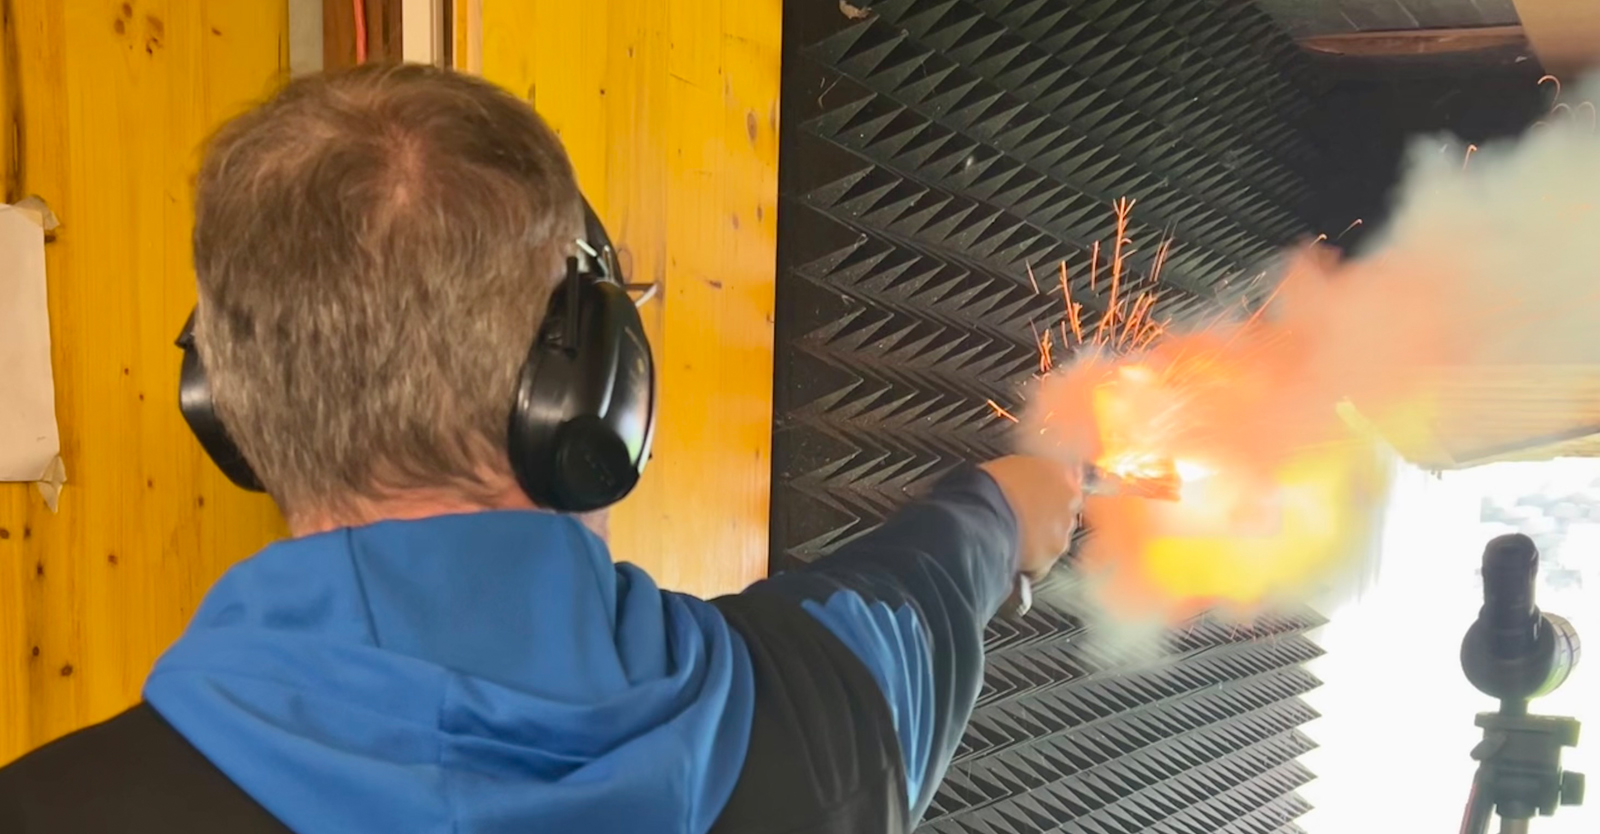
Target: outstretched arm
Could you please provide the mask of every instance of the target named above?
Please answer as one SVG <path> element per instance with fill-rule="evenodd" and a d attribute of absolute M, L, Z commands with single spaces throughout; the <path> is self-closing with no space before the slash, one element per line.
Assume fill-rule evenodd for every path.
<path fill-rule="evenodd" d="M 959 742 L 981 686 L 983 666 L 982 631 L 1011 591 L 1017 572 L 1041 573 L 1065 551 L 1076 517 L 1080 493 L 1075 474 L 1060 464 L 1031 458 L 1006 458 L 981 467 L 962 468 L 943 480 L 925 497 L 908 505 L 875 531 L 800 570 L 776 576 L 750 589 L 754 592 L 775 592 L 794 600 L 838 637 L 868 669 L 889 705 L 905 767 L 911 819 L 916 820 L 925 812 Z"/>

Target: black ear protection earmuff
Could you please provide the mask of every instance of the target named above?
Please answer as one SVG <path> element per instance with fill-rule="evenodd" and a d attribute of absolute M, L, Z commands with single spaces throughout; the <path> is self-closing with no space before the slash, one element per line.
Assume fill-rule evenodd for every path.
<path fill-rule="evenodd" d="M 585 202 L 586 240 L 578 243 L 584 257 L 568 257 L 566 279 L 552 296 L 548 313 L 520 373 L 510 418 L 507 447 L 513 471 L 525 493 L 539 506 L 565 512 L 589 512 L 617 503 L 635 487 L 649 456 L 655 424 L 656 382 L 652 355 L 637 308 L 627 292 L 613 245 L 593 209 Z"/>
<path fill-rule="evenodd" d="M 552 296 L 548 310 L 518 377 L 508 430 L 508 451 L 511 467 L 522 489 L 538 506 L 561 512 L 590 512 L 618 502 L 635 487 L 650 456 L 655 422 L 656 382 L 652 354 L 634 301 L 629 297 L 610 238 L 590 206 L 585 201 L 586 239 L 577 243 L 581 253 L 567 259 L 565 279 Z M 262 486 L 216 414 L 208 378 L 194 344 L 192 311 L 176 343 L 183 351 L 179 396 L 181 414 L 209 456 L 232 482 L 245 490 L 262 491 Z"/>
<path fill-rule="evenodd" d="M 216 413 L 208 379 L 194 343 L 193 331 L 195 312 L 191 311 L 176 342 L 183 351 L 179 388 L 179 408 L 186 422 L 210 458 L 234 484 L 248 491 L 265 491 L 254 472 L 233 441 Z"/>

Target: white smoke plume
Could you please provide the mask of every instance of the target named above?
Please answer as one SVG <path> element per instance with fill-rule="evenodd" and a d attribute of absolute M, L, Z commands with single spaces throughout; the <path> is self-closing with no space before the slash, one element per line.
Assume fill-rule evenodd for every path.
<path fill-rule="evenodd" d="M 1465 369 L 1490 367 L 1537 385 L 1552 410 L 1580 401 L 1584 374 L 1553 374 L 1551 366 L 1600 365 L 1600 137 L 1592 101 L 1600 100 L 1600 83 L 1590 82 L 1520 138 L 1471 149 L 1447 138 L 1415 141 L 1391 219 L 1365 254 L 1340 261 L 1326 245 L 1297 249 L 1266 311 L 1190 332 L 1169 332 L 1142 350 L 1121 357 L 1088 348 L 1039 383 L 1022 415 L 1022 448 L 1075 461 L 1168 461 L 1185 475 L 1182 501 L 1171 503 L 1132 498 L 1091 498 L 1085 512 L 1095 532 L 1081 561 L 1100 608 L 1125 622 L 1178 621 L 1211 607 L 1245 617 L 1282 603 L 1305 601 L 1348 573 L 1370 546 L 1386 487 L 1383 445 L 1418 451 L 1438 442 L 1440 427 L 1468 416 L 1446 382 L 1472 376 Z"/>

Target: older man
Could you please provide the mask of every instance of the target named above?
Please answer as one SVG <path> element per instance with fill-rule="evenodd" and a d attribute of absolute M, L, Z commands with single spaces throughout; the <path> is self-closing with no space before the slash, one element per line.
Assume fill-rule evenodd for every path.
<path fill-rule="evenodd" d="M 410 65 L 303 78 L 226 126 L 209 145 L 198 181 L 194 251 L 200 291 L 193 333 L 218 418 L 251 472 L 280 505 L 294 536 L 237 565 L 213 587 L 184 635 L 152 670 L 139 707 L 46 747 L 0 771 L 0 832 L 231 832 L 454 832 L 905 832 L 926 809 L 955 749 L 981 684 L 981 633 L 1019 574 L 1043 571 L 1067 548 L 1079 493 L 1069 466 L 1018 457 L 958 471 L 876 530 L 817 563 L 710 602 L 661 590 L 637 567 L 613 564 L 603 543 L 561 509 L 590 509 L 627 489 L 570 499 L 553 482 L 583 474 L 542 472 L 518 446 L 528 406 L 529 366 L 546 336 L 615 349 L 605 325 L 549 321 L 585 302 L 574 268 L 589 231 L 572 167 L 556 137 L 524 103 L 479 79 Z M 605 467 L 603 444 L 551 466 Z"/>

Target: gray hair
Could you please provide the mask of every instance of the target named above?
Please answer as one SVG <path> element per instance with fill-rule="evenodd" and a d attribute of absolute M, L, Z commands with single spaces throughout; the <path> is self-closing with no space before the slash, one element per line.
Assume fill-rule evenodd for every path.
<path fill-rule="evenodd" d="M 369 67 L 294 80 L 270 100 L 226 124 L 209 144 L 198 178 L 194 251 L 200 298 L 194 336 L 223 422 L 258 476 L 286 513 L 337 511 L 355 502 L 416 488 L 488 493 L 509 474 L 506 435 L 517 376 L 583 224 L 581 201 L 571 165 L 557 137 L 525 103 L 487 82 L 430 66 Z"/>

